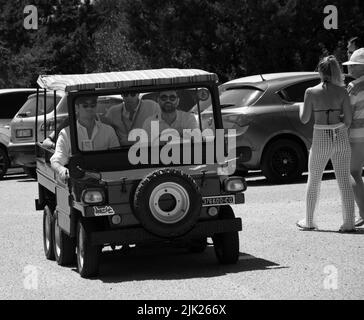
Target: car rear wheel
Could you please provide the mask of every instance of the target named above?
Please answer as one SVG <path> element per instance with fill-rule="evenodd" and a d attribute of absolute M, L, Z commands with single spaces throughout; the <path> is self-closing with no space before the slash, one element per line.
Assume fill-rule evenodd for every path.
<path fill-rule="evenodd" d="M 237 231 L 233 232 L 228 232 L 215 234 L 212 239 L 214 244 L 215 253 L 218 260 L 221 264 L 234 264 L 238 261 L 239 255 L 239 236 Z M 229 206 L 223 206 L 220 210 L 219 215 L 219 219 L 223 220 L 224 219 L 234 219 L 235 217 L 233 209 Z"/>
<path fill-rule="evenodd" d="M 75 260 L 75 245 L 74 240 L 69 236 L 60 228 L 58 219 L 58 215 L 59 214 L 55 213 L 54 228 L 54 252 L 57 263 L 62 266 L 74 264 Z"/>
<path fill-rule="evenodd" d="M 55 260 L 54 249 L 53 239 L 54 239 L 53 233 L 54 227 L 54 218 L 53 211 L 47 204 L 44 208 L 43 217 L 43 243 L 45 255 L 48 260 Z"/>
<path fill-rule="evenodd" d="M 1 147 L 0 148 L 0 178 L 1 180 L 6 173 L 8 169 L 10 164 L 8 156 L 6 151 Z"/>
<path fill-rule="evenodd" d="M 92 277 L 97 275 L 99 270 L 99 263 L 101 252 L 102 247 L 92 245 L 90 241 L 89 234 L 92 230 L 92 224 L 87 222 L 82 218 L 78 220 L 77 227 L 77 263 L 78 271 L 82 278 L 87 278 Z"/>
<path fill-rule="evenodd" d="M 276 183 L 290 183 L 298 180 L 307 164 L 307 157 L 301 146 L 295 141 L 287 139 L 282 139 L 274 142 L 269 145 L 264 153 L 261 167 L 263 174 L 269 182 Z"/>

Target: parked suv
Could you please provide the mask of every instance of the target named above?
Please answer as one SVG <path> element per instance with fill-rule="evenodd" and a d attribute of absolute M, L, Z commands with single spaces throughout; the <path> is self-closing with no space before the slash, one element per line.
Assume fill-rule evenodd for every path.
<path fill-rule="evenodd" d="M 184 246 L 193 252 L 203 252 L 207 245 L 207 238 L 212 237 L 218 262 L 225 264 L 237 263 L 239 255 L 239 232 L 242 228 L 240 218 L 235 218 L 231 204 L 244 203 L 245 180 L 240 177 L 229 177 L 230 165 L 235 155 L 224 157 L 229 148 L 230 135 L 225 135 L 222 126 L 216 75 L 202 70 L 178 69 L 161 69 L 79 75 L 41 76 L 38 81 L 42 88 L 49 90 L 62 89 L 66 94 L 69 125 L 62 134 L 62 143 L 58 144 L 56 150 L 48 149 L 41 143 L 42 138 L 36 143 L 36 155 L 39 197 L 36 201 L 36 210 L 43 210 L 43 240 L 46 259 L 56 260 L 59 265 L 67 265 L 76 262 L 81 277 L 95 276 L 98 272 L 100 254 L 104 246 L 154 245 L 173 245 Z M 214 128 L 205 135 L 198 135 L 203 129 L 200 114 L 178 109 L 177 116 L 182 126 L 159 131 L 153 131 L 154 126 L 166 125 L 160 113 L 155 113 L 144 120 L 143 128 L 151 127 L 151 132 L 139 129 L 129 133 L 130 144 L 115 145 L 115 133 L 105 123 L 97 122 L 97 130 L 105 130 L 104 140 L 90 140 L 81 124 L 80 117 L 94 116 L 95 97 L 125 94 L 142 96 L 152 92 L 158 93 L 159 101 L 164 101 L 164 107 L 170 111 L 173 103 L 178 104 L 179 91 L 192 88 L 203 101 L 206 95 L 203 90 L 208 90 L 213 102 L 212 108 Z M 69 173 L 65 182 L 51 167 L 51 158 L 63 144 L 71 146 L 65 162 Z M 180 133 L 177 129 L 188 130 L 191 126 L 195 129 L 193 137 Z M 145 108 L 151 108 L 156 105 L 151 101 Z"/>
<path fill-rule="evenodd" d="M 313 119 L 307 124 L 303 124 L 299 118 L 299 108 L 303 103 L 305 90 L 320 83 L 319 73 L 315 72 L 292 72 L 290 73 L 280 73 L 257 75 L 236 79 L 225 83 L 220 86 L 220 99 L 224 128 L 234 128 L 237 132 L 237 139 L 238 167 L 241 171 L 254 170 L 261 170 L 267 179 L 274 183 L 287 183 L 297 180 L 307 168 L 308 152 L 311 145 L 313 128 Z M 203 114 L 204 121 L 208 122 L 211 116 L 208 108 Z M 351 76 L 346 76 L 346 84 L 352 80 Z"/>
<path fill-rule="evenodd" d="M 9 125 L 11 120 L 17 112 L 27 99 L 28 96 L 36 91 L 36 89 L 26 88 L 17 88 L 15 89 L 0 89 L 0 180 L 6 173 L 8 168 L 14 165 L 9 158 L 8 153 L 8 146 L 10 139 L 10 129 Z"/>

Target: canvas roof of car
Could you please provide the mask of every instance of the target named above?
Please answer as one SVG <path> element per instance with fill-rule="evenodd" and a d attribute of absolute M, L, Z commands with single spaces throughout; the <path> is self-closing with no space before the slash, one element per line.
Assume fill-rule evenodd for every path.
<path fill-rule="evenodd" d="M 128 71 L 101 73 L 66 75 L 39 75 L 37 82 L 40 87 L 50 90 L 61 90 L 67 92 L 77 90 L 110 89 L 115 88 L 128 88 L 136 86 L 166 85 L 171 84 L 190 84 L 209 81 L 217 82 L 218 78 L 216 74 L 197 69 L 165 69 L 143 70 Z"/>

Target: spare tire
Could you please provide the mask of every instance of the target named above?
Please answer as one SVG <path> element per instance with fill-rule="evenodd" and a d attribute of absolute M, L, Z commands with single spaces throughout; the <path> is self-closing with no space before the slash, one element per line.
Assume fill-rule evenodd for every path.
<path fill-rule="evenodd" d="M 157 236 L 168 238 L 174 238 L 185 234 L 192 229 L 197 222 L 200 215 L 202 204 L 202 199 L 200 191 L 194 179 L 180 170 L 172 169 L 159 169 L 146 176 L 139 184 L 135 192 L 134 198 L 133 209 L 135 215 L 145 229 Z"/>

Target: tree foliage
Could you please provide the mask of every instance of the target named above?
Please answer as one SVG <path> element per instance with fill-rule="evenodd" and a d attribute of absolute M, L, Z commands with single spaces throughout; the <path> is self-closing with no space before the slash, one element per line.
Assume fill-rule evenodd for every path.
<path fill-rule="evenodd" d="M 318 1 L 296 0 L 188 0 L 180 1 L 156 0 L 34 0 L 33 4 L 38 8 L 39 30 L 24 30 L 23 25 L 24 15 L 23 10 L 28 1 L 22 0 L 0 0 L 0 87 L 33 86 L 39 74 L 95 72 L 169 67 L 198 68 L 216 72 L 222 81 L 242 76 L 261 73 L 303 70 L 314 70 L 321 56 L 333 53 L 343 62 L 346 58 L 346 40 L 355 35 L 364 38 L 364 1 L 324 0 Z M 323 27 L 325 5 L 336 5 L 339 15 L 339 29 L 329 31 Z"/>

